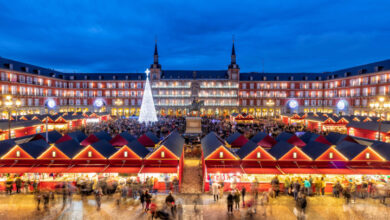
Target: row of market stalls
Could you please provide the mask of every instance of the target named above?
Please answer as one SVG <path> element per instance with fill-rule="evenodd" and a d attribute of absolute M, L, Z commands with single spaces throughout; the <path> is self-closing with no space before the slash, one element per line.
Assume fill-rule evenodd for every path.
<path fill-rule="evenodd" d="M 14 140 L 5 140 L 0 142 L 0 174 L 2 174 L 1 182 L 6 180 L 6 174 L 10 173 L 20 175 L 25 179 L 35 180 L 40 182 L 41 186 L 54 188 L 59 182 L 66 181 L 74 182 L 79 178 L 87 178 L 96 179 L 102 176 L 109 176 L 120 179 L 127 178 L 132 178 L 144 181 L 147 177 L 159 180 L 154 183 L 155 190 L 165 190 L 165 182 L 177 179 L 181 182 L 182 173 L 183 153 L 184 139 L 176 132 L 171 132 L 164 140 L 159 140 L 154 134 L 150 132 L 143 135 L 137 139 L 130 134 L 126 132 L 119 134 L 113 138 L 106 132 L 98 132 L 87 136 L 83 133 L 79 131 L 70 133 L 64 136 L 54 131 L 50 132 L 50 143 L 47 143 L 44 138 L 35 137 L 23 143 L 18 143 Z"/>
<path fill-rule="evenodd" d="M 232 113 L 230 116 L 230 121 L 233 123 L 243 124 L 248 123 L 253 123 L 255 118 L 252 114 L 240 113 Z"/>
<path fill-rule="evenodd" d="M 311 176 L 315 178 L 325 177 L 328 184 L 326 190 L 331 192 L 331 184 L 344 178 L 350 178 L 362 180 L 362 178 L 379 178 L 380 175 L 385 175 L 390 174 L 390 144 L 382 142 L 374 142 L 369 146 L 361 144 L 347 134 L 331 133 L 325 137 L 314 133 L 308 132 L 299 137 L 294 134 L 288 133 L 282 133 L 274 139 L 267 134 L 260 132 L 254 136 L 243 145 L 235 148 L 226 141 L 222 139 L 214 133 L 210 133 L 201 140 L 203 152 L 202 157 L 204 180 L 204 189 L 207 191 L 210 187 L 210 183 L 223 181 L 225 190 L 228 190 L 234 186 L 245 187 L 249 190 L 254 182 L 258 182 L 261 190 L 269 190 L 271 179 L 278 174 L 280 182 L 283 182 L 284 178 L 307 177 Z M 242 141 L 242 139 L 235 139 Z"/>
<path fill-rule="evenodd" d="M 364 116 L 344 115 L 340 115 L 333 113 L 295 113 L 291 114 L 282 114 L 281 117 L 282 122 L 287 125 L 295 124 L 300 125 L 298 124 L 304 125 L 308 130 L 313 131 L 330 131 L 344 133 L 348 133 L 348 127 L 354 126 L 360 124 L 363 126 L 365 125 L 378 124 L 380 119 L 377 117 Z M 378 131 L 378 129 L 375 130 Z"/>
<path fill-rule="evenodd" d="M 17 138 L 21 137 L 40 133 L 46 130 L 46 119 L 49 132 L 52 130 L 67 131 L 77 129 L 84 125 L 91 123 L 98 123 L 99 121 L 103 121 L 108 120 L 110 116 L 106 113 L 78 112 L 64 112 L 66 113 L 61 113 L 38 115 L 25 115 L 16 117 L 12 116 L 9 121 L 7 120 L 0 120 L 0 140 L 8 139 L 9 133 L 11 131 L 11 138 Z"/>

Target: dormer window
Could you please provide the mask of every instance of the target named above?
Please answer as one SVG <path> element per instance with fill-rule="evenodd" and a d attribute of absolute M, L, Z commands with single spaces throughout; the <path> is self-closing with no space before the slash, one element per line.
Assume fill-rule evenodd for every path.
<path fill-rule="evenodd" d="M 223 158 L 224 157 L 224 153 L 223 152 L 219 152 L 219 158 Z"/>
<path fill-rule="evenodd" d="M 92 151 L 88 151 L 88 157 L 91 158 L 92 156 Z"/>
<path fill-rule="evenodd" d="M 116 76 L 114 74 L 113 79 L 114 80 L 116 80 Z"/>
<path fill-rule="evenodd" d="M 370 159 L 370 153 L 368 151 L 365 155 L 366 160 L 367 159 Z"/>
<path fill-rule="evenodd" d="M 259 152 L 257 152 L 257 157 L 258 159 L 261 158 L 261 153 Z"/>
<path fill-rule="evenodd" d="M 331 153 L 330 151 L 329 155 L 329 159 L 333 159 L 334 156 L 332 151 Z"/>
<path fill-rule="evenodd" d="M 293 158 L 296 159 L 297 157 L 297 153 L 295 152 L 293 152 Z"/>
<path fill-rule="evenodd" d="M 86 76 L 85 74 L 84 79 L 87 80 L 88 78 L 87 74 Z"/>
<path fill-rule="evenodd" d="M 102 76 L 100 74 L 98 78 L 99 78 L 100 81 L 102 78 Z"/>
<path fill-rule="evenodd" d="M 17 152 L 16 150 L 16 157 L 18 157 L 19 158 L 21 154 L 22 153 L 18 150 Z"/>
<path fill-rule="evenodd" d="M 128 151 L 124 151 L 124 157 L 127 158 L 128 156 Z"/>
<path fill-rule="evenodd" d="M 163 150 L 161 153 L 161 158 L 165 158 L 165 152 Z"/>
<path fill-rule="evenodd" d="M 56 156 L 56 151 L 52 151 L 52 157 L 55 158 Z"/>

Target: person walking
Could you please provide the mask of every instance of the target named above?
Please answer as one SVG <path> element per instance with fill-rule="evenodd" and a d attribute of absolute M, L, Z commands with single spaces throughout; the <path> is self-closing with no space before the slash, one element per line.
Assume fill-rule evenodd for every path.
<path fill-rule="evenodd" d="M 243 207 L 244 209 L 245 207 L 245 201 L 246 189 L 243 185 L 241 192 Z"/>
<path fill-rule="evenodd" d="M 145 211 L 146 213 L 149 209 L 149 208 L 151 201 L 151 197 L 152 199 L 151 193 L 150 195 L 147 189 L 145 192 L 145 200 L 146 204 Z"/>
<path fill-rule="evenodd" d="M 218 192 L 219 188 L 219 184 L 216 182 L 215 181 L 212 185 L 212 192 L 214 199 L 214 201 L 218 201 L 219 195 L 218 196 L 219 190 Z"/>
<path fill-rule="evenodd" d="M 305 179 L 304 182 L 304 190 L 306 195 L 309 196 L 310 194 L 311 183 L 310 182 L 308 179 Z"/>
<path fill-rule="evenodd" d="M 239 210 L 240 206 L 240 198 L 241 194 L 240 194 L 239 190 L 235 190 L 234 195 L 235 209 L 238 210 Z"/>
<path fill-rule="evenodd" d="M 35 199 L 37 202 L 37 210 L 40 211 L 40 205 L 42 197 L 42 195 L 40 191 L 38 189 L 35 193 Z"/>
<path fill-rule="evenodd" d="M 145 191 L 141 191 L 140 197 L 140 201 L 142 208 L 142 210 L 145 210 Z"/>
<path fill-rule="evenodd" d="M 326 183 L 324 177 L 322 177 L 321 180 L 321 193 L 323 197 L 325 193 Z"/>
<path fill-rule="evenodd" d="M 306 195 L 302 193 L 299 193 L 296 203 L 296 215 L 298 220 L 304 219 L 305 217 L 305 212 L 307 205 Z"/>
<path fill-rule="evenodd" d="M 169 192 L 169 193 L 165 200 L 166 205 L 171 209 L 171 212 L 172 216 L 175 216 L 175 200 L 172 194 L 172 192 Z"/>
<path fill-rule="evenodd" d="M 233 207 L 234 195 L 233 197 L 232 192 L 229 192 L 228 196 L 227 197 L 228 215 L 229 214 L 233 213 Z"/>
<path fill-rule="evenodd" d="M 19 194 L 20 192 L 21 187 L 22 189 L 22 181 L 20 176 L 17 176 L 15 180 L 16 192 L 17 193 Z"/>
<path fill-rule="evenodd" d="M 275 176 L 271 181 L 272 191 L 273 189 L 273 194 L 275 198 L 278 196 L 279 192 L 279 180 L 277 176 Z"/>
<path fill-rule="evenodd" d="M 102 194 L 102 190 L 101 188 L 97 188 L 99 189 L 95 190 L 95 199 L 97 207 L 97 211 L 99 211 L 101 208 L 101 200 L 103 193 Z"/>
<path fill-rule="evenodd" d="M 299 179 L 296 179 L 293 184 L 293 188 L 292 190 L 295 201 L 297 201 L 299 190 L 300 192 L 300 188 L 301 186 L 298 180 Z"/>

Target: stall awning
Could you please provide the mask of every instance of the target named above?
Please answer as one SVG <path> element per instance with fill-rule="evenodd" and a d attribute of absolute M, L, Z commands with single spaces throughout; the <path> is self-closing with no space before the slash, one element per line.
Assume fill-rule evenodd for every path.
<path fill-rule="evenodd" d="M 177 173 L 177 167 L 144 167 L 141 171 L 141 173 Z"/>
<path fill-rule="evenodd" d="M 390 175 L 390 169 L 354 169 L 354 171 L 356 174 L 369 175 Z"/>
<path fill-rule="evenodd" d="M 138 173 L 140 171 L 140 167 L 109 167 L 103 171 L 106 173 Z"/>
<path fill-rule="evenodd" d="M 281 170 L 286 174 L 321 174 L 321 173 L 318 169 L 302 168 L 282 168 Z"/>
<path fill-rule="evenodd" d="M 207 168 L 207 173 L 243 173 L 243 170 L 240 168 Z"/>
<path fill-rule="evenodd" d="M 244 172 L 247 174 L 272 174 L 277 175 L 282 174 L 278 169 L 274 168 L 244 168 Z"/>

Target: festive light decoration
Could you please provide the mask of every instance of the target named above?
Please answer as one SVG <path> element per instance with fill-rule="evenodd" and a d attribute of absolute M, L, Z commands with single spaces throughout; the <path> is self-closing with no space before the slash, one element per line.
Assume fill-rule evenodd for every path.
<path fill-rule="evenodd" d="M 146 80 L 145 87 L 143 95 L 140 113 L 138 120 L 141 123 L 146 123 L 157 122 L 157 116 L 155 107 L 153 99 L 150 85 L 149 80 L 149 73 L 150 73 L 149 69 L 146 69 L 145 74 L 146 72 Z"/>
<path fill-rule="evenodd" d="M 340 100 L 339 102 L 338 100 L 337 107 L 339 110 L 344 110 L 346 108 L 346 104 L 345 100 Z"/>
<path fill-rule="evenodd" d="M 104 104 L 103 100 L 101 99 L 96 99 L 94 102 L 94 106 L 98 107 L 99 108 L 103 106 Z"/>
<path fill-rule="evenodd" d="M 48 99 L 47 102 L 47 107 L 52 109 L 56 107 L 56 102 L 52 99 Z"/>
<path fill-rule="evenodd" d="M 298 106 L 298 102 L 296 100 L 292 100 L 288 102 L 290 103 L 288 104 L 291 109 L 293 109 L 297 107 Z"/>

